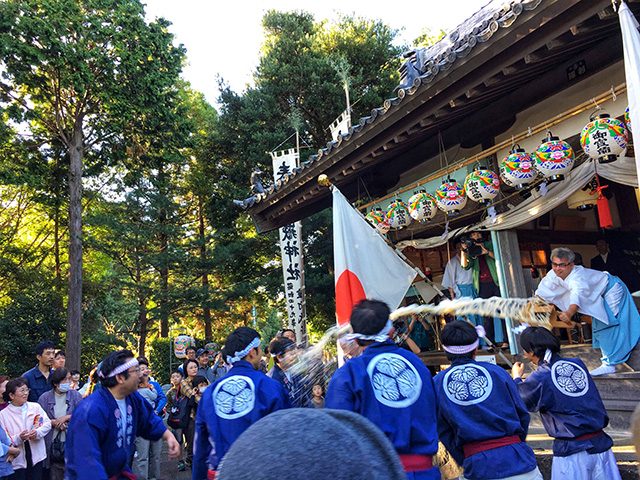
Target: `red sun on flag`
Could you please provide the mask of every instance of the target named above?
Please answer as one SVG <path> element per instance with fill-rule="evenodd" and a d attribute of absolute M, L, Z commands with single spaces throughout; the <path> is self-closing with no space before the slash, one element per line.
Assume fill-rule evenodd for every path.
<path fill-rule="evenodd" d="M 339 325 L 343 325 L 349 322 L 351 313 L 354 305 L 366 298 L 365 292 L 362 284 L 356 274 L 349 270 L 344 270 L 338 279 L 335 286 L 336 304 L 336 312 Z"/>

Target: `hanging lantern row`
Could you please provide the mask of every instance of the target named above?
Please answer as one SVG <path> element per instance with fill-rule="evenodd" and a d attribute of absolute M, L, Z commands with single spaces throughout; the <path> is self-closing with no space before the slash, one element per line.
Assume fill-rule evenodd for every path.
<path fill-rule="evenodd" d="M 451 178 L 445 179 L 432 196 L 424 190 L 415 193 L 408 201 L 408 206 L 400 199 L 394 200 L 384 212 L 380 207 L 373 210 L 366 215 L 367 220 L 382 234 L 386 234 L 391 228 L 400 229 L 409 226 L 413 220 L 423 222 L 431 220 L 439 209 L 449 216 L 456 216 L 465 206 L 468 198 L 487 207 L 498 194 L 501 181 L 507 185 L 519 190 L 525 189 L 541 175 L 547 183 L 562 181 L 575 165 L 575 154 L 570 144 L 562 140 L 548 131 L 547 136 L 532 155 L 528 153 L 518 145 L 514 145 L 507 156 L 501 161 L 499 175 L 488 169 L 481 167 L 468 174 L 463 184 Z M 631 126 L 628 107 L 624 115 L 624 122 L 611 117 L 603 112 L 591 116 L 590 121 L 583 129 L 580 136 L 580 143 L 585 154 L 601 163 L 613 162 L 626 150 Z"/>

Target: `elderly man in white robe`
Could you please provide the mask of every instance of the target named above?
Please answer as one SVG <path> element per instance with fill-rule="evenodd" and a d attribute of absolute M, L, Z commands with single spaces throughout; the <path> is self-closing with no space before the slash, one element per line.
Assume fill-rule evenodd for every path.
<path fill-rule="evenodd" d="M 535 294 L 562 311 L 557 315 L 560 320 L 571 325 L 571 318 L 578 312 L 592 317 L 593 347 L 602 349 L 602 365 L 589 373 L 593 376 L 615 373 L 617 365 L 626 362 L 640 339 L 640 315 L 627 288 L 619 278 L 608 273 L 585 268 L 574 264 L 575 256 L 574 252 L 568 248 L 558 247 L 551 252 L 552 269 L 542 280 Z"/>

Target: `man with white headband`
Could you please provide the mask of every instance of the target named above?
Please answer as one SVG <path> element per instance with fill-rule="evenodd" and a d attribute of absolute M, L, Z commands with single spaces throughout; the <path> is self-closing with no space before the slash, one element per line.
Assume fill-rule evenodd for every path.
<path fill-rule="evenodd" d="M 440 479 L 440 473 L 433 465 L 433 456 L 438 452 L 438 438 L 436 426 L 436 402 L 431 375 L 420 359 L 413 353 L 397 346 L 389 337 L 392 333 L 392 324 L 389 319 L 390 311 L 386 303 L 376 300 L 363 300 L 354 307 L 350 319 L 353 334 L 347 335 L 365 349 L 361 355 L 350 360 L 334 374 L 329 384 L 325 401 L 326 408 L 347 410 L 359 413 L 377 426 L 387 435 L 400 457 L 408 480 Z"/>
<path fill-rule="evenodd" d="M 192 480 L 214 480 L 219 463 L 236 439 L 253 424 L 272 412 L 289 407 L 288 395 L 280 384 L 267 376 L 258 369 L 263 355 L 259 334 L 253 329 L 241 326 L 229 335 L 222 350 L 222 355 L 232 367 L 226 375 L 207 388 L 200 401 L 196 416 Z"/>
<path fill-rule="evenodd" d="M 111 353 L 103 360 L 99 368 L 98 375 L 102 388 L 98 389 L 78 405 L 71 420 L 66 436 L 66 480 L 85 480 L 130 479 L 135 477 L 131 472 L 129 464 L 135 450 L 135 438 L 140 437 L 153 441 L 164 439 L 167 444 L 170 458 L 175 458 L 179 455 L 180 447 L 174 436 L 167 430 L 160 417 L 156 415 L 151 405 L 137 392 L 140 376 L 138 361 L 130 350 L 122 350 Z"/>
<path fill-rule="evenodd" d="M 438 408 L 438 431 L 441 441 L 459 465 L 464 468 L 463 480 L 542 480 L 542 475 L 538 469 L 534 452 L 525 442 L 529 424 L 530 416 L 519 394 L 515 383 L 504 369 L 495 365 L 475 360 L 480 337 L 484 337 L 484 329 L 480 326 L 476 327 L 465 321 L 453 321 L 445 326 L 441 334 L 443 348 L 451 364 L 449 368 L 437 374 L 434 379 Z"/>

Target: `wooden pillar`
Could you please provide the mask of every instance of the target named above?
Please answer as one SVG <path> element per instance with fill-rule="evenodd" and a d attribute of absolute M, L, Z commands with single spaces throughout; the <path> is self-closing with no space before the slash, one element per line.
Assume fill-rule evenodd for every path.
<path fill-rule="evenodd" d="M 491 233 L 494 250 L 496 258 L 496 263 L 500 284 L 501 297 L 505 298 L 527 298 L 527 292 L 522 265 L 518 240 L 516 231 L 510 230 L 504 230 L 502 231 L 492 231 Z M 513 324 L 511 319 L 506 319 L 505 323 L 509 340 L 510 348 L 512 354 L 519 353 L 519 345 L 515 336 L 512 330 Z"/>

